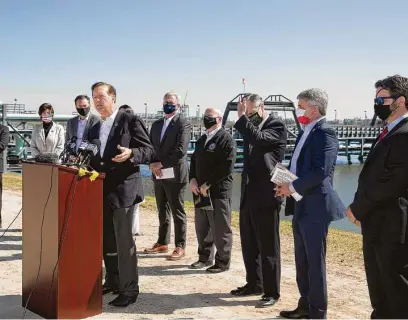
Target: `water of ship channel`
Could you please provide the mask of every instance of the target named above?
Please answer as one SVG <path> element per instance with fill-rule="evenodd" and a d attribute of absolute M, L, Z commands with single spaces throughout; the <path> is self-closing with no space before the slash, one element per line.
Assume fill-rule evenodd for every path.
<path fill-rule="evenodd" d="M 345 205 L 348 206 L 351 202 L 353 200 L 357 185 L 358 176 L 362 168 L 356 157 L 352 157 L 353 165 L 348 165 L 346 157 L 339 157 L 338 159 L 334 177 L 334 188 L 336 189 Z M 233 174 L 234 179 L 232 205 L 233 210 L 239 210 L 241 175 L 241 172 L 237 171 Z M 350 223 L 347 218 L 331 223 L 331 227 L 339 229 L 354 232 L 360 232 L 360 229 L 351 223 Z M 143 166 L 142 171 L 144 178 L 144 182 L 145 194 L 154 196 L 153 185 L 150 176 L 150 172 L 147 166 Z M 192 195 L 190 189 L 186 188 L 185 199 L 187 201 L 192 201 Z M 281 220 L 290 220 L 290 217 L 285 217 L 282 209 L 281 214 Z"/>

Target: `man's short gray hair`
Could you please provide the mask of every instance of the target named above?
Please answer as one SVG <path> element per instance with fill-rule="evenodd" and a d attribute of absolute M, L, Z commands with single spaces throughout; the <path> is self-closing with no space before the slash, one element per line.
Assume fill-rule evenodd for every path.
<path fill-rule="evenodd" d="M 256 94 L 249 94 L 245 97 L 247 101 L 251 101 L 251 102 L 255 103 L 255 107 L 258 107 L 263 104 L 263 101 L 260 95 Z"/>
<path fill-rule="evenodd" d="M 164 98 L 171 96 L 175 97 L 178 105 L 181 105 L 181 96 L 174 92 L 167 92 L 164 96 Z"/>
<path fill-rule="evenodd" d="M 311 106 L 317 106 L 320 114 L 325 117 L 327 111 L 328 99 L 328 94 L 324 90 L 317 88 L 312 88 L 303 91 L 298 94 L 297 99 L 303 99 L 307 101 L 310 107 Z"/>

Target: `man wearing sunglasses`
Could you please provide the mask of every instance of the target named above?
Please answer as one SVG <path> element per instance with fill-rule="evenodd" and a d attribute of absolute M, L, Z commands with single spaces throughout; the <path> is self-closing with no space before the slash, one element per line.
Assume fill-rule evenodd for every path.
<path fill-rule="evenodd" d="M 363 250 L 366 274 L 371 303 L 373 308 L 371 318 L 408 318 L 408 239 L 407 235 L 408 207 L 408 78 L 395 75 L 375 82 L 376 96 L 374 100 L 374 112 L 386 125 L 383 131 L 373 144 L 359 177 L 358 187 L 353 201 L 346 213 L 351 222 L 362 227 L 363 241 Z"/>

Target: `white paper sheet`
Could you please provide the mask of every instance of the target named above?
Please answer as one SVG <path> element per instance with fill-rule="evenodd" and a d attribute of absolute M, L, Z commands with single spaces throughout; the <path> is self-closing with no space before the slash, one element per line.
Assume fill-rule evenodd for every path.
<path fill-rule="evenodd" d="M 172 166 L 171 168 L 169 168 L 161 169 L 162 175 L 161 177 L 160 177 L 156 175 L 156 179 L 168 179 L 176 177 L 174 175 L 174 170 Z"/>
<path fill-rule="evenodd" d="M 272 173 L 271 181 L 275 183 L 276 184 L 290 183 L 296 180 L 298 177 L 287 169 L 286 167 L 279 163 L 275 167 L 275 168 Z M 291 194 L 292 197 L 297 201 L 301 200 L 302 196 L 296 192 Z"/>

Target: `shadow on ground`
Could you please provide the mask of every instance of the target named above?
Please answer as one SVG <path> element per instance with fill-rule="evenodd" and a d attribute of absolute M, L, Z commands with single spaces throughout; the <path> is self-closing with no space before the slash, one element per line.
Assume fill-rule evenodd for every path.
<path fill-rule="evenodd" d="M 6 295 L 4 296 L 0 296 L 0 319 L 21 319 L 25 308 L 22 307 L 22 295 Z M 31 319 L 41 319 L 43 318 L 29 311 L 28 310 L 24 318 Z"/>

